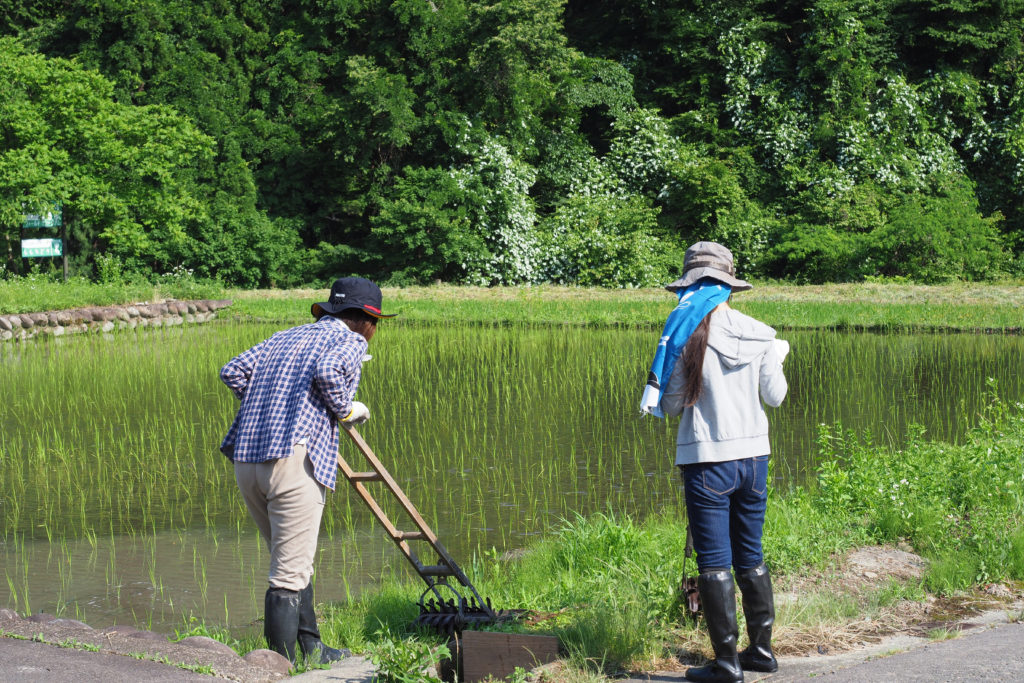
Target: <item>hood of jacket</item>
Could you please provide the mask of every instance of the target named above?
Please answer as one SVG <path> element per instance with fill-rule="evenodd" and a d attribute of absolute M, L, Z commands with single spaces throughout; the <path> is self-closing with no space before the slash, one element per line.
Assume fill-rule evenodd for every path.
<path fill-rule="evenodd" d="M 725 365 L 730 368 L 740 367 L 749 363 L 766 352 L 777 332 L 771 327 L 731 308 L 722 308 L 713 313 L 709 329 L 708 346 L 714 348 Z"/>

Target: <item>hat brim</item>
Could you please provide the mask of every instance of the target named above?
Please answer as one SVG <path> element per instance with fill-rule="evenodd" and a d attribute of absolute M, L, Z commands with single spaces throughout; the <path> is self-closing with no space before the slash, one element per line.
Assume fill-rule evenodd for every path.
<path fill-rule="evenodd" d="M 398 315 L 397 313 L 391 314 L 386 314 L 375 308 L 370 306 L 357 304 L 339 304 L 335 305 L 328 302 L 318 302 L 311 305 L 311 313 L 313 317 L 318 319 L 325 314 L 335 315 L 349 309 L 359 309 L 371 316 L 378 319 L 392 318 Z"/>
<path fill-rule="evenodd" d="M 729 285 L 733 292 L 745 291 L 752 289 L 752 285 L 745 281 L 739 279 L 721 270 L 711 267 L 700 267 L 688 271 L 679 279 L 665 286 L 668 291 L 675 292 L 688 287 L 700 280 L 706 278 L 710 278 L 723 283 Z"/>

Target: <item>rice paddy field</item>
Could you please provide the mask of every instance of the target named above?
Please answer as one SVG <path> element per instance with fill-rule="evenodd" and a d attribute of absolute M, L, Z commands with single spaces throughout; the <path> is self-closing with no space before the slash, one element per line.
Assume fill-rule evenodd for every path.
<path fill-rule="evenodd" d="M 253 320 L 0 344 L 3 390 L 0 407 L 0 604 L 25 612 L 41 610 L 85 620 L 94 626 L 128 622 L 168 633 L 194 618 L 242 632 L 261 614 L 268 557 L 236 491 L 231 465 L 216 449 L 234 414 L 236 399 L 218 380 L 218 370 L 228 359 L 288 324 Z M 682 503 L 673 463 L 675 422 L 639 417 L 637 403 L 658 332 L 648 325 L 454 324 L 395 320 L 381 326 L 372 343 L 358 398 L 368 404 L 374 417 L 360 431 L 458 561 L 520 548 L 577 515 L 608 511 L 641 517 Z M 816 464 L 818 426 L 837 422 L 898 446 L 910 423 L 923 425 L 929 438 L 957 442 L 977 417 L 990 386 L 1009 401 L 1024 399 L 1024 336 L 959 334 L 884 334 L 830 330 L 788 330 L 781 333 L 793 346 L 785 365 L 791 393 L 782 407 L 771 412 L 775 486 L 805 483 Z M 327 502 L 317 566 L 317 600 L 346 600 L 406 570 L 399 554 L 343 480 Z M 342 435 L 342 455 L 358 463 L 356 449 Z"/>

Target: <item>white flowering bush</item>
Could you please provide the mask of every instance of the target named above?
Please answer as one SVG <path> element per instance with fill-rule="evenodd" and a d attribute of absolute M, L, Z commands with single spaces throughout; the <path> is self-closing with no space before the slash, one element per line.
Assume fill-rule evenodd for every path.
<path fill-rule="evenodd" d="M 563 284 L 627 287 L 655 286 L 669 282 L 671 272 L 682 263 L 682 251 L 677 244 L 656 238 L 657 212 L 647 199 L 636 195 L 626 197 L 607 194 L 592 196 L 576 195 L 568 199 L 540 223 L 541 251 L 539 275 L 546 281 Z"/>
<path fill-rule="evenodd" d="M 651 199 L 664 200 L 670 188 L 673 171 L 679 160 L 680 142 L 670 134 L 666 121 L 654 111 L 638 109 L 624 113 L 613 123 L 609 152 L 600 158 L 582 153 L 578 146 L 566 156 L 579 173 L 566 181 L 567 196 L 539 223 L 540 253 L 538 276 L 540 280 L 566 284 L 629 287 L 652 286 L 666 283 L 682 264 L 682 248 L 679 241 L 665 234 L 658 226 L 659 210 Z"/>
<path fill-rule="evenodd" d="M 756 26 L 744 23 L 733 27 L 720 38 L 718 47 L 721 54 L 724 71 L 724 80 L 727 90 L 725 96 L 725 109 L 729 113 L 732 125 L 741 132 L 749 132 L 756 129 L 757 122 L 753 105 L 754 96 L 760 96 L 773 91 L 768 87 L 770 80 L 766 73 L 766 67 L 769 60 L 770 49 L 766 42 L 755 37 Z"/>
<path fill-rule="evenodd" d="M 1014 90 L 1004 81 L 987 83 L 968 72 L 945 68 L 914 80 L 890 52 L 891 45 L 877 38 L 880 20 L 864 5 L 825 1 L 811 8 L 798 43 L 806 55 L 796 71 L 774 27 L 756 19 L 737 24 L 719 34 L 717 49 L 723 69 L 724 110 L 741 141 L 749 144 L 758 163 L 771 176 L 770 202 L 760 235 L 755 227 L 749 252 L 762 259 L 752 266 L 773 274 L 814 281 L 881 275 L 903 276 L 919 280 L 992 277 L 1009 269 L 1004 240 L 997 226 L 1004 203 L 979 203 L 977 198 L 1024 194 L 1024 122 L 1010 114 Z M 714 207 L 697 207 L 701 225 L 713 226 L 721 242 L 745 244 L 743 228 L 731 236 L 727 230 L 730 212 L 751 215 L 720 196 Z M 695 184 L 684 175 L 680 187 Z M 757 221 L 746 220 L 746 235 Z"/>
<path fill-rule="evenodd" d="M 810 139 L 812 117 L 808 100 L 801 91 L 785 85 L 778 75 L 781 70 L 778 58 L 766 42 L 758 37 L 764 27 L 756 22 L 739 24 L 723 34 L 719 42 L 719 50 L 725 71 L 724 80 L 726 87 L 725 108 L 735 129 L 753 142 L 767 168 L 788 173 L 783 176 L 788 190 L 795 187 L 794 179 L 789 177 L 795 172 L 798 178 L 808 168 L 803 161 L 813 149 Z"/>
<path fill-rule="evenodd" d="M 827 74 L 828 81 L 815 84 L 822 92 L 812 96 L 802 81 L 784 77 L 783 59 L 762 36 L 766 28 L 759 21 L 740 23 L 722 34 L 717 45 L 724 70 L 725 108 L 736 130 L 751 137 L 765 167 L 781 174 L 779 180 L 790 192 L 823 182 L 836 185 L 837 196 L 848 190 L 852 183 L 869 180 L 903 191 L 925 191 L 934 177 L 964 171 L 963 158 L 977 160 L 1009 142 L 991 120 L 992 104 L 1008 96 L 1004 88 L 984 84 L 961 72 L 940 71 L 921 84 L 911 84 L 902 73 L 878 69 L 869 57 L 873 49 L 864 18 L 856 15 L 855 9 L 815 8 L 811 22 L 816 27 L 804 40 L 821 48 L 816 67 L 824 73 L 808 73 L 808 80 Z M 814 138 L 816 124 L 824 137 Z"/>
<path fill-rule="evenodd" d="M 936 130 L 926 110 L 927 103 L 920 89 L 910 86 L 902 75 L 889 75 L 884 78 L 877 91 L 866 120 L 850 120 L 838 135 L 837 165 L 858 179 L 871 178 L 883 186 L 903 186 L 907 189 L 917 191 L 926 189 L 932 178 L 961 172 L 963 167 L 958 156 L 948 140 Z"/>
<path fill-rule="evenodd" d="M 958 148 L 967 161 L 976 162 L 997 151 L 998 143 L 996 129 L 988 119 L 991 114 L 990 104 L 997 104 L 1004 95 L 1005 86 L 983 83 L 969 75 L 959 71 L 943 70 L 935 73 L 921 84 L 919 91 L 921 100 L 928 109 L 928 115 L 937 133 L 945 140 Z"/>
<path fill-rule="evenodd" d="M 487 137 L 475 151 L 471 162 L 450 172 L 460 187 L 465 189 L 471 201 L 470 215 L 473 229 L 482 239 L 487 249 L 466 256 L 460 263 L 464 282 L 481 285 L 516 284 L 535 281 L 537 277 L 538 246 L 534 228 L 536 221 L 535 209 L 529 191 L 536 179 L 536 171 L 532 166 L 510 154 L 508 148 L 495 138 Z"/>
<path fill-rule="evenodd" d="M 979 80 L 970 74 L 954 70 L 943 70 L 935 73 L 921 85 L 921 92 L 930 116 L 938 133 L 956 149 L 965 167 L 970 166 L 989 183 L 1008 186 L 1004 189 L 1011 195 L 1024 196 L 1024 120 L 1019 113 L 1024 106 L 1024 91 L 1005 82 L 999 83 Z"/>
<path fill-rule="evenodd" d="M 1004 141 L 1004 147 L 1003 152 L 1009 161 L 1010 175 L 1012 180 L 1014 193 L 1019 197 L 1024 197 L 1024 116 L 1015 121 L 1007 121 L 1002 134 Z M 1019 98 L 1024 100 L 1024 94 Z"/>
<path fill-rule="evenodd" d="M 388 193 L 379 198 L 378 211 L 372 219 L 372 235 L 386 246 L 387 259 L 384 264 L 395 283 L 428 282 L 437 279 L 483 285 L 528 283 L 536 280 L 537 240 L 535 232 L 536 215 L 529 192 L 537 174 L 529 164 L 512 156 L 500 140 L 474 132 L 468 119 L 463 118 L 454 143 L 465 152 L 469 160 L 449 168 L 406 168 L 396 179 Z"/>
<path fill-rule="evenodd" d="M 603 160 L 609 176 L 614 177 L 623 191 L 644 193 L 652 197 L 664 197 L 670 176 L 670 169 L 679 159 L 680 141 L 670 134 L 667 121 L 655 111 L 647 109 L 637 109 L 618 118 L 613 125 L 613 137 L 609 151 Z"/>

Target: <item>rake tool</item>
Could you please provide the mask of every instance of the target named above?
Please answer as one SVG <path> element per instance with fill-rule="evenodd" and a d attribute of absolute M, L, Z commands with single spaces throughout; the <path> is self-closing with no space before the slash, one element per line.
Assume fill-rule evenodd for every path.
<path fill-rule="evenodd" d="M 696 622 L 699 615 L 702 609 L 700 600 L 697 577 L 685 574 L 685 567 L 693 555 L 694 551 L 692 532 L 688 518 L 684 552 L 684 575 L 680 589 L 684 596 L 686 601 L 686 615 L 692 621 Z"/>
<path fill-rule="evenodd" d="M 686 568 L 694 554 L 694 546 L 691 521 L 687 507 L 686 532 L 684 551 L 684 573 L 679 590 L 686 603 L 685 615 L 691 622 L 696 622 L 702 610 L 697 577 L 686 573 Z M 683 481 L 684 507 L 685 509 L 685 481 L 682 470 L 680 468 L 680 476 Z"/>
<path fill-rule="evenodd" d="M 421 612 L 414 623 L 432 628 L 444 633 L 460 632 L 467 626 L 491 624 L 518 619 L 524 610 L 494 610 L 489 599 L 484 600 L 421 516 L 397 483 L 352 425 L 340 423 L 367 461 L 371 471 L 355 471 L 339 452 L 338 463 L 340 470 L 427 586 L 417 601 Z M 395 498 L 416 529 L 412 531 L 402 531 L 390 520 L 366 486 L 369 482 L 381 482 Z M 425 541 L 438 557 L 437 564 L 424 564 L 410 545 L 411 541 Z"/>

